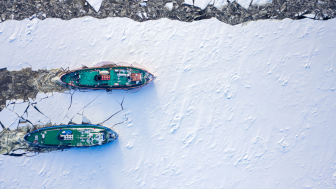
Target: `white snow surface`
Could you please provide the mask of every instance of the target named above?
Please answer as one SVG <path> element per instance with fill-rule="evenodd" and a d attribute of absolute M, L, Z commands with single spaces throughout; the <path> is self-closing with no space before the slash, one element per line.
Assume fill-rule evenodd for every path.
<path fill-rule="evenodd" d="M 87 0 L 85 1 L 89 2 L 90 5 L 98 12 L 101 6 L 103 0 Z"/>
<path fill-rule="evenodd" d="M 336 82 L 335 66 L 336 54 L 336 20 L 316 21 L 309 19 L 294 21 L 288 19 L 281 21 L 264 20 L 241 25 L 231 26 L 214 19 L 188 23 L 164 19 L 139 23 L 125 18 L 110 18 L 100 20 L 87 17 L 65 21 L 59 19 L 7 21 L 0 24 L 0 66 L 14 71 L 31 64 L 34 69 L 68 67 L 72 69 L 85 65 L 90 66 L 101 61 L 139 63 L 155 74 L 158 79 L 136 92 L 118 91 L 108 92 L 104 91 L 74 92 L 71 109 L 67 110 L 70 103 L 70 93 L 39 94 L 34 101 L 45 117 L 30 107 L 28 117 L 33 122 L 41 122 L 66 123 L 73 115 L 75 123 L 82 120 L 78 112 L 82 113 L 93 123 L 101 122 L 120 109 L 119 103 L 124 98 L 124 112 L 103 124 L 110 127 L 119 122 L 125 122 L 114 127 L 120 137 L 112 143 L 99 147 L 70 149 L 63 152 L 44 153 L 33 157 L 16 157 L 0 156 L 0 188 L 201 188 L 335 188 L 336 162 L 336 127 Z M 0 112 L 0 119 L 8 127 L 15 128 L 16 115 L 9 108 Z M 83 107 L 98 96 L 95 100 L 82 111 Z M 18 107 L 18 111 L 22 114 L 22 106 Z"/>

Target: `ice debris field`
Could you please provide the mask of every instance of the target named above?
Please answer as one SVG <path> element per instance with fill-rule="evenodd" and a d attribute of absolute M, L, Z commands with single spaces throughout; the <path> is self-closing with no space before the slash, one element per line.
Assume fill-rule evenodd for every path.
<path fill-rule="evenodd" d="M 31 157 L 18 157 L 0 156 L 0 188 L 191 188 L 336 188 L 336 127 L 336 74 L 335 70 L 336 50 L 336 20 L 316 21 L 310 19 L 274 21 L 270 20 L 253 22 L 241 25 L 231 26 L 214 19 L 186 23 L 164 19 L 140 23 L 124 18 L 110 18 L 102 20 L 86 17 L 67 21 L 57 19 L 12 21 L 0 23 L 0 66 L 15 70 L 30 66 L 34 69 L 67 67 L 74 69 L 84 65 L 90 66 L 101 61 L 139 63 L 158 76 L 155 81 L 136 92 L 122 91 L 69 91 L 64 93 L 38 94 L 37 99 L 31 99 L 44 115 L 32 109 L 26 117 L 32 121 L 45 123 L 50 120 L 55 124 L 66 123 L 73 117 L 73 122 L 80 122 L 81 115 L 85 115 L 93 123 L 100 123 L 114 113 L 120 110 L 120 103 L 123 99 L 124 111 L 103 124 L 114 128 L 120 136 L 116 141 L 101 147 L 71 149 L 61 152 L 44 153 Z M 28 104 L 23 103 L 0 111 L 0 119 L 6 127 L 15 129 L 17 120 L 16 111 L 19 115 Z"/>
<path fill-rule="evenodd" d="M 190 5 L 192 5 L 198 7 L 202 9 L 205 9 L 209 4 L 214 6 L 220 9 L 221 8 L 224 6 L 228 5 L 228 2 L 234 2 L 234 0 L 185 0 L 184 3 Z M 253 4 L 260 5 L 261 5 L 272 2 L 270 1 L 272 0 L 237 0 L 236 3 L 237 1 L 240 5 L 246 9 L 248 8 L 250 4 L 255 5 Z M 101 6 L 103 0 L 87 0 L 94 9 L 98 12 Z M 172 1 L 165 4 L 170 9 L 171 9 L 173 5 Z M 146 5 L 147 0 L 144 0 L 144 3 L 142 4 Z"/>

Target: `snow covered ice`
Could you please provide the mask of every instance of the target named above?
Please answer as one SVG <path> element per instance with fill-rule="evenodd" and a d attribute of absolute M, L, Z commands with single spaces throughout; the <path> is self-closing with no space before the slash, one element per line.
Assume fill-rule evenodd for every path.
<path fill-rule="evenodd" d="M 82 113 L 93 123 L 100 123 L 121 108 L 119 103 L 123 100 L 124 110 L 117 116 L 103 124 L 110 127 L 119 122 L 114 128 L 119 135 L 118 141 L 100 147 L 71 149 L 63 152 L 44 153 L 33 157 L 15 157 L 0 156 L 0 188 L 165 188 L 335 188 L 336 165 L 335 161 L 336 85 L 335 65 L 336 53 L 336 20 L 316 21 L 309 19 L 294 21 L 287 19 L 280 21 L 266 20 L 231 26 L 214 19 L 188 23 L 164 19 L 139 23 L 126 18 L 110 18 L 102 20 L 87 17 L 66 21 L 57 19 L 12 21 L 0 23 L 0 65 L 11 70 L 19 70 L 29 63 L 33 69 L 68 67 L 72 69 L 85 65 L 90 66 L 102 61 L 139 63 L 158 77 L 155 81 L 135 92 L 123 91 L 76 91 L 73 95 L 71 107 L 68 111 L 71 98 L 69 93 L 39 94 L 35 101 L 38 108 L 45 116 L 32 109 L 28 114 L 28 119 L 45 123 L 49 121 L 58 124 L 67 122 L 73 117 L 73 122 L 80 122 Z M 13 111 L 21 113 L 24 106 L 9 107 L 0 112 L 0 118 L 6 127 L 15 128 L 17 116 Z M 86 105 L 96 98 L 90 105 Z"/>

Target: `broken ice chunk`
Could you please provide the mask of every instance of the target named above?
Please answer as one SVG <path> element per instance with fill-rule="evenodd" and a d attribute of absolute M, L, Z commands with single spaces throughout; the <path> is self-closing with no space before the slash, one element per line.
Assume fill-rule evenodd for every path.
<path fill-rule="evenodd" d="M 87 3 L 88 1 L 90 5 L 98 12 L 101 6 L 102 2 L 102 0 L 87 0 Z"/>
<path fill-rule="evenodd" d="M 171 2 L 167 3 L 166 3 L 165 7 L 171 11 L 173 8 L 173 3 Z"/>
<path fill-rule="evenodd" d="M 82 124 L 91 124 L 90 120 L 86 117 L 84 116 L 82 116 Z"/>

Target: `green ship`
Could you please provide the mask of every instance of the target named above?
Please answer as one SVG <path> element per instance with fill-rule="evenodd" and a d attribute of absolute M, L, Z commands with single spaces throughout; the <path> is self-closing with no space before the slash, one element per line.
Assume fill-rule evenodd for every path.
<path fill-rule="evenodd" d="M 77 125 L 62 125 L 42 128 L 31 132 L 25 135 L 24 138 L 30 144 L 39 146 L 44 147 L 84 147 L 97 146 L 105 144 L 110 142 L 114 140 L 118 137 L 117 133 L 111 129 L 104 127 L 100 125 L 86 124 L 81 124 Z"/>
<path fill-rule="evenodd" d="M 101 62 L 91 68 L 84 66 L 80 69 L 70 71 L 61 76 L 60 79 L 63 83 L 69 85 L 73 87 L 95 89 L 130 89 L 144 86 L 154 80 L 154 75 L 144 69 L 138 67 L 133 65 L 126 65 L 126 63 L 119 63 L 119 65 L 111 62 Z"/>

